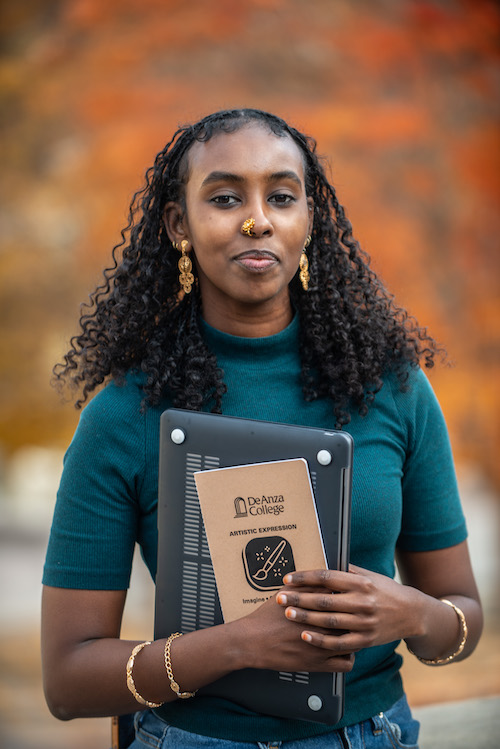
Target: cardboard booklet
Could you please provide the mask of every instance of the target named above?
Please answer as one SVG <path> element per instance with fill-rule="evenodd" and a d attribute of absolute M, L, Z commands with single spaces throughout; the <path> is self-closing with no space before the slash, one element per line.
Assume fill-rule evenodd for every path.
<path fill-rule="evenodd" d="M 259 606 L 283 585 L 283 575 L 296 569 L 326 569 L 326 559 L 307 462 L 302 458 L 194 472 L 194 475 L 224 620 L 228 622 L 246 615 Z"/>

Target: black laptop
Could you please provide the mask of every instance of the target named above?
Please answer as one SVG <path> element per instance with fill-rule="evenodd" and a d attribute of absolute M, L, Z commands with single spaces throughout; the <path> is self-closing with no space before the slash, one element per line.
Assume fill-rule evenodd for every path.
<path fill-rule="evenodd" d="M 155 638 L 166 637 L 176 630 L 185 633 L 222 623 L 223 619 L 193 474 L 198 471 L 254 463 L 303 458 L 307 460 L 328 567 L 346 571 L 348 564 L 353 444 L 351 436 L 344 432 L 261 421 L 169 408 L 161 417 L 158 517 L 158 564 L 156 584 Z M 215 695 L 226 698 L 256 712 L 287 718 L 294 718 L 335 725 L 343 715 L 344 675 L 339 673 L 280 672 L 268 670 L 246 669 L 228 675 L 199 690 L 199 694 Z"/>

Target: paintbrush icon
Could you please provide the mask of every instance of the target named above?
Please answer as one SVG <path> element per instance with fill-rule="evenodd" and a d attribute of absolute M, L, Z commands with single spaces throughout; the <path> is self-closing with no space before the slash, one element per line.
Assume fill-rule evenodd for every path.
<path fill-rule="evenodd" d="M 271 553 L 262 568 L 252 575 L 253 579 L 260 581 L 262 581 L 266 579 L 270 571 L 280 556 L 286 545 L 286 541 L 283 539 Z"/>

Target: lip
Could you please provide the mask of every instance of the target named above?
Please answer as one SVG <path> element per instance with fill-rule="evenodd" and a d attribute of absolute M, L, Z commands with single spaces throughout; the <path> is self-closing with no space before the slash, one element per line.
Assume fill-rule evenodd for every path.
<path fill-rule="evenodd" d="M 276 265 L 279 261 L 278 257 L 273 252 L 266 250 L 247 250 L 235 256 L 233 260 L 247 270 L 262 272 Z"/>

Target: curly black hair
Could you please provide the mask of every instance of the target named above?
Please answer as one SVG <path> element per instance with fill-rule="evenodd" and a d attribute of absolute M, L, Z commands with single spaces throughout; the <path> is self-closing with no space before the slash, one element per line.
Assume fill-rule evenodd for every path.
<path fill-rule="evenodd" d="M 205 142 L 218 133 L 232 133 L 253 122 L 280 137 L 290 137 L 298 146 L 304 158 L 306 193 L 314 200 L 314 225 L 309 249 L 310 281 L 308 293 L 302 290 L 297 273 L 290 283 L 290 295 L 300 321 L 300 348 L 304 399 L 308 401 L 326 397 L 331 400 L 338 428 L 349 422 L 352 407 L 365 416 L 389 369 L 395 372 L 403 390 L 411 367 L 417 367 L 421 359 L 430 368 L 441 348 L 395 301 L 369 266 L 369 259 L 353 236 L 351 226 L 316 154 L 316 143 L 275 115 L 255 109 L 235 109 L 213 113 L 195 124 L 179 128 L 146 173 L 145 186 L 133 196 L 127 227 L 121 232 L 121 242 L 113 248 L 113 265 L 104 271 L 104 282 L 93 292 L 80 317 L 81 333 L 71 339 L 71 347 L 62 362 L 53 367 L 55 383 L 61 385 L 68 381 L 78 388 L 83 382 L 82 395 L 75 403 L 79 408 L 95 388 L 111 378 L 121 382 L 127 373 L 135 370 L 144 373 L 144 407 L 156 404 L 167 394 L 175 406 L 195 410 L 210 407 L 213 412 L 222 412 L 222 398 L 226 388 L 215 356 L 204 341 L 199 326 L 202 304 L 197 280 L 190 295 L 179 292 L 178 254 L 169 240 L 163 221 L 164 206 L 171 200 L 183 204 L 188 168 L 187 152 L 196 141 Z"/>

